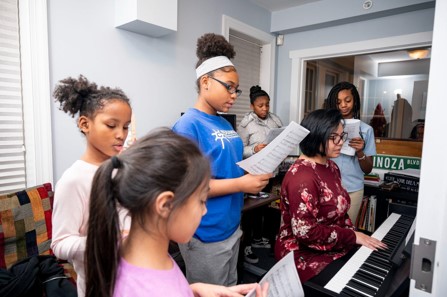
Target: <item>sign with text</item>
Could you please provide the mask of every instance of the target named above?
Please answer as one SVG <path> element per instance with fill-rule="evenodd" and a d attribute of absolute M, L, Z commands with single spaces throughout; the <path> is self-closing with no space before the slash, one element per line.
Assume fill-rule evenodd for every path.
<path fill-rule="evenodd" d="M 374 169 L 397 170 L 401 170 L 411 168 L 416 169 L 420 169 L 421 158 L 413 157 L 397 156 L 391 155 L 374 155 L 373 158 L 373 167 Z"/>

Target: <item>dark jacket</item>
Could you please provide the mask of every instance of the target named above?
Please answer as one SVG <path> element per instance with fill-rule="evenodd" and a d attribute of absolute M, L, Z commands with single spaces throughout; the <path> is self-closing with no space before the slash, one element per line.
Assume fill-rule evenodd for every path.
<path fill-rule="evenodd" d="M 42 296 L 51 297 L 57 297 L 61 296 L 68 297 L 73 297 L 77 296 L 76 286 L 64 275 L 64 270 L 57 262 L 55 256 L 32 256 L 14 264 L 9 270 L 4 269 L 0 269 L 0 296 L 17 297 L 38 297 Z"/>

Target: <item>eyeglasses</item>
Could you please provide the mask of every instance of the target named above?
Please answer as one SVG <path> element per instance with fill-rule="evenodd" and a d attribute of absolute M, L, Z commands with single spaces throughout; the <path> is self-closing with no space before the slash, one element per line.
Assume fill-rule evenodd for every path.
<path fill-rule="evenodd" d="M 336 145 L 340 144 L 341 141 L 345 142 L 346 141 L 348 137 L 348 133 L 344 132 L 340 133 L 342 134 L 332 133 L 329 137 L 329 139 L 331 139 L 335 145 Z"/>
<path fill-rule="evenodd" d="M 236 93 L 237 97 L 238 97 L 242 94 L 242 90 L 236 88 L 226 83 L 215 78 L 211 76 L 209 76 L 209 77 L 218 82 L 225 87 L 230 94 L 232 94 Z"/>

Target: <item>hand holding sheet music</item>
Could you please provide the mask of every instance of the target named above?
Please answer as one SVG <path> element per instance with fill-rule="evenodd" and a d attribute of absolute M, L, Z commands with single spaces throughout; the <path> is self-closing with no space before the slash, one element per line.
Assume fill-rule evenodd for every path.
<path fill-rule="evenodd" d="M 344 142 L 342 147 L 341 152 L 342 153 L 346 155 L 354 156 L 356 152 L 354 148 L 350 147 L 349 144 L 350 140 L 354 138 L 361 137 L 360 134 L 360 120 L 356 119 L 345 119 L 344 122 L 345 120 L 344 132 L 348 133 L 348 137 L 346 141 Z"/>
<path fill-rule="evenodd" d="M 272 267 L 262 279 L 260 282 L 261 285 L 266 282 L 269 284 L 268 295 L 270 297 L 299 297 L 304 296 L 304 293 L 301 282 L 298 275 L 294 260 L 293 251 L 292 251 Z M 246 297 L 255 297 L 256 295 L 255 291 L 253 290 L 247 294 Z"/>
<path fill-rule="evenodd" d="M 272 142 L 259 152 L 244 160 L 237 163 L 240 167 L 249 173 L 257 175 L 260 174 L 272 173 L 287 156 L 291 153 L 293 149 L 296 149 L 298 145 L 307 135 L 309 131 L 300 125 L 293 121 L 292 121 Z"/>

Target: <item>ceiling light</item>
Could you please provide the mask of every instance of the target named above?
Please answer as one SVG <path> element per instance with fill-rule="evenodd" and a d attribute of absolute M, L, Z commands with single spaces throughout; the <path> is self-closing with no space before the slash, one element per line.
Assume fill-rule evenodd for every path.
<path fill-rule="evenodd" d="M 422 59 L 427 57 L 429 52 L 429 50 L 427 49 L 417 49 L 413 50 L 409 50 L 407 51 L 410 58 L 415 59 Z"/>

